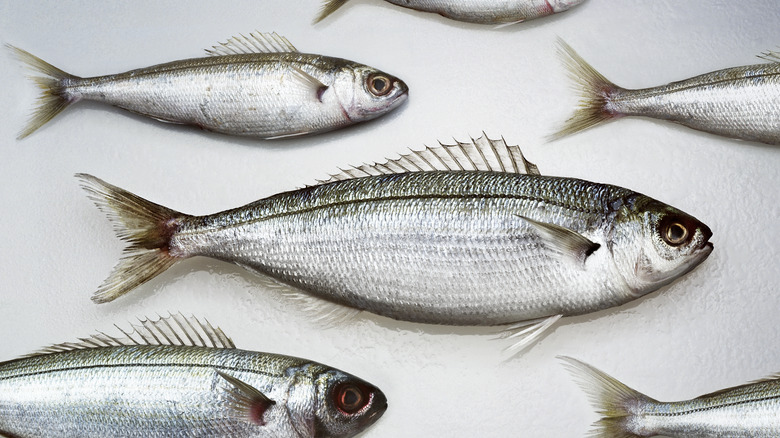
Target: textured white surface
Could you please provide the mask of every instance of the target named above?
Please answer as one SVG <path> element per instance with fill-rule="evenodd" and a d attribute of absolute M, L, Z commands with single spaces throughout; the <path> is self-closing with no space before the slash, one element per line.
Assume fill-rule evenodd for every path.
<path fill-rule="evenodd" d="M 70 109 L 24 141 L 15 140 L 38 94 L 23 69 L 7 51 L 0 53 L 3 90 L 0 108 L 0 188 L 3 261 L 0 265 L 0 360 L 10 359 L 51 343 L 67 341 L 142 315 L 178 311 L 199 315 L 224 328 L 242 348 L 302 356 L 342 368 L 379 385 L 389 398 L 389 411 L 365 436 L 582 437 L 596 417 L 579 389 L 554 358 L 561 353 L 585 360 L 658 399 L 682 399 L 780 371 L 778 270 L 780 148 L 730 140 L 651 120 L 625 119 L 547 145 L 543 137 L 557 129 L 578 101 L 553 50 L 555 37 L 561 36 L 607 77 L 625 87 L 651 86 L 722 68 L 758 62 L 754 55 L 779 45 L 780 11 L 773 0 L 692 2 L 592 0 L 562 15 L 499 29 L 460 23 L 399 8 L 377 0 L 354 0 L 316 27 L 309 23 L 319 10 L 319 0 L 298 1 L 164 2 L 0 2 L 0 42 L 17 45 L 76 75 L 105 74 L 203 54 L 202 49 L 239 32 L 277 31 L 301 50 L 354 59 L 398 75 L 410 85 L 410 102 L 390 116 L 356 127 L 320 136 L 276 142 L 237 139 L 156 122 L 88 103 Z M 365 315 L 330 329 L 312 321 L 298 306 L 237 267 L 205 259 L 187 260 L 125 298 L 99 307 L 88 299 L 119 257 L 122 247 L 104 216 L 88 201 L 72 174 L 85 171 L 184 213 L 210 213 L 312 182 L 342 165 L 375 160 L 428 142 L 479 135 L 482 130 L 521 145 L 544 174 L 573 176 L 632 188 L 689 212 L 712 227 L 715 252 L 696 271 L 666 289 L 628 305 L 584 317 L 565 319 L 529 352 L 508 361 L 501 351 L 508 343 L 492 340 L 494 330 L 416 325 Z"/>

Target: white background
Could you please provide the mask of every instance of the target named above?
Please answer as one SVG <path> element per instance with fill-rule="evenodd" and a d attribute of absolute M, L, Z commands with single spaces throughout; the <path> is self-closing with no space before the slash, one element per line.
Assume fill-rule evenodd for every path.
<path fill-rule="evenodd" d="M 0 42 L 19 46 L 78 76 L 108 74 L 203 54 L 203 49 L 240 32 L 277 31 L 303 51 L 342 57 L 371 65 L 403 78 L 411 88 L 409 101 L 393 114 L 370 123 L 319 136 L 271 142 L 235 138 L 160 123 L 102 105 L 78 104 L 23 141 L 15 140 L 35 102 L 37 90 L 8 50 L 0 53 L 0 200 L 3 204 L 0 276 L 0 360 L 11 359 L 53 342 L 69 341 L 147 315 L 176 311 L 203 316 L 224 328 L 242 348 L 301 356 L 336 366 L 373 382 L 387 394 L 390 409 L 365 437 L 434 436 L 461 437 L 583 437 L 597 415 L 554 356 L 568 355 L 585 360 L 658 399 L 683 399 L 780 371 L 778 243 L 780 148 L 731 140 L 648 119 L 625 119 L 549 144 L 545 140 L 568 116 L 578 100 L 555 53 L 554 40 L 560 35 L 606 76 L 626 88 L 652 86 L 723 68 L 760 62 L 754 55 L 780 45 L 780 12 L 775 1 L 590 1 L 564 14 L 500 29 L 456 22 L 372 0 L 354 0 L 318 26 L 312 25 L 319 1 L 0 1 Z M 206 259 L 188 259 L 115 303 L 97 306 L 88 299 L 118 260 L 123 247 L 106 219 L 85 196 L 72 174 L 84 171 L 182 212 L 206 215 L 312 182 L 343 165 L 371 161 L 439 140 L 477 136 L 483 131 L 519 145 L 544 174 L 578 177 L 632 188 L 691 213 L 713 229 L 714 254 L 696 270 L 665 290 L 619 308 L 561 321 L 549 335 L 522 356 L 505 360 L 506 341 L 492 340 L 495 329 L 418 325 L 362 314 L 356 321 L 328 329 L 313 321 L 301 309 L 238 267 Z"/>

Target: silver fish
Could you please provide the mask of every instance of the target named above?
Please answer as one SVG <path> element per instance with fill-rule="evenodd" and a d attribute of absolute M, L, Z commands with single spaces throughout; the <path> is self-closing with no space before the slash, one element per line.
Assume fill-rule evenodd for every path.
<path fill-rule="evenodd" d="M 206 130 L 232 135 L 249 136 L 267 139 L 320 133 L 376 118 L 393 110 L 406 100 L 409 88 L 400 79 L 368 66 L 343 59 L 298 52 L 287 39 L 275 34 L 252 33 L 248 36 L 235 37 L 208 50 L 209 57 L 177 61 L 113 75 L 85 78 L 73 76 L 16 47 L 8 46 L 27 67 L 46 76 L 33 78 L 42 90 L 40 104 L 27 126 L 19 135 L 20 139 L 26 137 L 72 104 L 82 100 L 102 102 L 165 122 L 194 125 Z"/>
<path fill-rule="evenodd" d="M 424 323 L 460 325 L 528 324 L 531 335 L 550 325 L 561 316 L 586 313 L 626 303 L 673 281 L 705 260 L 712 250 L 710 229 L 691 215 L 640 194 L 623 188 L 574 179 L 538 175 L 537 167 L 524 159 L 518 147 L 484 137 L 473 142 L 437 146 L 380 164 L 363 166 L 340 173 L 322 184 L 276 195 L 242 207 L 206 216 L 190 216 L 159 206 L 90 175 L 78 174 L 92 201 L 114 221 L 120 237 L 130 242 L 125 254 L 93 298 L 97 303 L 111 301 L 157 275 L 181 259 L 205 256 L 227 261 L 351 310 L 365 310 L 396 319 Z"/>
<path fill-rule="evenodd" d="M 365 381 L 333 368 L 311 361 L 280 355 L 239 350 L 221 330 L 191 317 L 173 315 L 156 321 L 144 320 L 122 339 L 101 333 L 75 343 L 67 343 L 51 346 L 35 354 L 0 364 L 0 436 L 18 438 L 63 437 L 83 438 L 136 437 L 160 438 L 205 437 L 352 437 L 378 420 L 387 408 L 386 398 L 380 390 Z"/>
<path fill-rule="evenodd" d="M 586 0 L 386 0 L 387 2 L 415 10 L 436 13 L 450 19 L 466 22 L 484 24 L 511 24 L 542 17 L 565 11 L 585 1 Z M 345 4 L 348 0 L 325 0 L 321 12 L 313 22 L 317 23 Z"/>
<path fill-rule="evenodd" d="M 595 428 L 589 436 L 608 438 L 626 438 L 660 436 L 673 437 L 767 438 L 780 436 L 780 374 L 769 378 L 703 395 L 690 400 L 674 402 L 659 402 L 627 386 L 610 376 L 591 366 L 572 358 L 561 357 L 566 366 L 573 374 L 603 417 L 594 424 Z"/>
<path fill-rule="evenodd" d="M 671 121 L 694 129 L 727 137 L 771 144 L 780 144 L 780 54 L 771 51 L 762 56 L 770 63 L 736 67 L 720 70 L 661 86 L 642 89 L 626 89 L 613 84 L 579 56 L 569 45 L 558 39 L 560 53 L 571 77 L 582 91 L 581 106 L 557 133 L 550 137 L 555 139 L 587 129 L 607 121 L 625 116 L 641 116 Z"/>

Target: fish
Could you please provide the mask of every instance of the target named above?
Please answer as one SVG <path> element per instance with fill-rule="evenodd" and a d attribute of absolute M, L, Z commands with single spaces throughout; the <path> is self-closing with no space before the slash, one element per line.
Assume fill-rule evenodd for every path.
<path fill-rule="evenodd" d="M 736 438 L 740 437 L 765 438 L 780 436 L 780 374 L 776 374 L 765 379 L 699 396 L 690 400 L 671 402 L 659 402 L 627 386 L 603 372 L 585 363 L 569 357 L 559 357 L 582 387 L 602 417 L 594 425 L 594 429 L 589 436 L 608 438 L 626 438 L 660 436 L 671 437 L 723 437 Z"/>
<path fill-rule="evenodd" d="M 181 60 L 111 75 L 83 78 L 72 75 L 19 48 L 9 45 L 9 49 L 29 68 L 40 75 L 32 78 L 42 90 L 38 107 L 18 138 L 25 138 L 71 105 L 82 100 L 101 102 L 122 108 L 134 113 L 164 122 L 193 125 L 208 131 L 231 135 L 271 139 L 322 133 L 373 119 L 388 113 L 398 107 L 408 98 L 408 87 L 401 79 L 371 67 L 344 59 L 300 52 L 285 38 L 275 33 L 255 33 L 233 37 L 207 51 L 208 57 Z"/>
<path fill-rule="evenodd" d="M 584 2 L 585 0 L 473 0 L 466 1 L 459 0 L 385 0 L 388 2 L 399 6 L 425 12 L 433 12 L 450 19 L 465 22 L 481 24 L 493 24 L 497 25 L 517 23 L 565 11 Z M 314 23 L 318 23 L 345 4 L 348 0 L 324 0 L 320 14 L 315 18 Z"/>
<path fill-rule="evenodd" d="M 608 121 L 628 116 L 639 116 L 671 121 L 693 129 L 731 138 L 776 145 L 780 145 L 780 53 L 770 51 L 761 56 L 767 63 L 728 68 L 660 86 L 640 89 L 628 89 L 615 85 L 584 60 L 577 52 L 562 39 L 558 39 L 558 50 L 571 78 L 581 92 L 581 105 L 557 132 L 549 137 L 553 140 L 585 130 Z"/>
<path fill-rule="evenodd" d="M 53 345 L 31 355 L 0 363 L 0 436 L 18 438 L 58 437 L 99 438 L 140 436 L 152 438 L 175 437 L 352 437 L 377 421 L 387 409 L 387 398 L 377 387 L 348 373 L 309 360 L 275 354 L 240 350 L 222 330 L 194 317 L 173 314 L 156 320 L 142 319 L 129 331 L 119 328 L 123 335 L 113 336 L 102 332 L 75 342 Z"/>
<path fill-rule="evenodd" d="M 564 316 L 583 314 L 623 304 L 655 290 L 692 270 L 709 256 L 713 248 L 710 228 L 689 214 L 628 189 L 570 178 L 539 175 L 538 166 L 526 160 L 518 146 L 483 136 L 473 141 L 425 148 L 385 162 L 348 168 L 315 185 L 274 195 L 234 209 L 203 216 L 190 216 L 151 202 L 93 176 L 76 174 L 88 196 L 112 221 L 119 237 L 129 243 L 116 267 L 91 298 L 98 304 L 112 301 L 163 272 L 178 261 L 195 256 L 204 256 L 233 263 L 261 276 L 314 312 L 319 306 L 337 322 L 362 310 L 398 320 L 431 324 L 475 326 L 515 325 L 522 343 Z"/>

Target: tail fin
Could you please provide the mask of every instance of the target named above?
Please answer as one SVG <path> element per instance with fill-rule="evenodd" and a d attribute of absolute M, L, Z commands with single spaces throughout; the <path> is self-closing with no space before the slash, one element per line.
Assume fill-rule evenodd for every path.
<path fill-rule="evenodd" d="M 17 138 L 22 139 L 28 136 L 76 101 L 67 95 L 63 83 L 66 79 L 80 79 L 75 76 L 61 70 L 24 50 L 7 44 L 6 46 L 14 53 L 19 60 L 32 70 L 46 76 L 34 76 L 30 78 L 43 90 L 38 100 L 38 106 L 34 111 L 27 125 L 19 134 Z"/>
<path fill-rule="evenodd" d="M 603 438 L 635 438 L 640 437 L 627 429 L 630 418 L 636 414 L 639 407 L 657 402 L 620 382 L 607 374 L 585 363 L 569 357 L 559 356 L 558 358 L 563 361 L 565 366 L 588 396 L 592 404 L 603 417 L 594 424 L 595 430 L 591 431 L 591 436 Z"/>
<path fill-rule="evenodd" d="M 579 107 L 560 130 L 550 136 L 551 141 L 592 127 L 609 120 L 620 116 L 620 114 L 609 111 L 606 107 L 612 93 L 621 89 L 603 76 L 582 58 L 562 39 L 558 38 L 557 42 L 559 54 L 568 71 L 570 77 L 576 84 L 582 94 Z"/>
<path fill-rule="evenodd" d="M 318 16 L 314 19 L 313 23 L 315 24 L 321 21 L 335 11 L 345 4 L 349 0 L 324 0 L 321 10 Z"/>
<path fill-rule="evenodd" d="M 92 300 L 97 303 L 109 302 L 150 280 L 170 267 L 179 259 L 169 253 L 169 244 L 171 238 L 186 215 L 151 202 L 88 174 L 76 174 L 89 197 L 110 219 L 119 238 L 129 242 L 129 246 L 125 248 L 124 254 L 109 276 L 94 294 Z"/>

